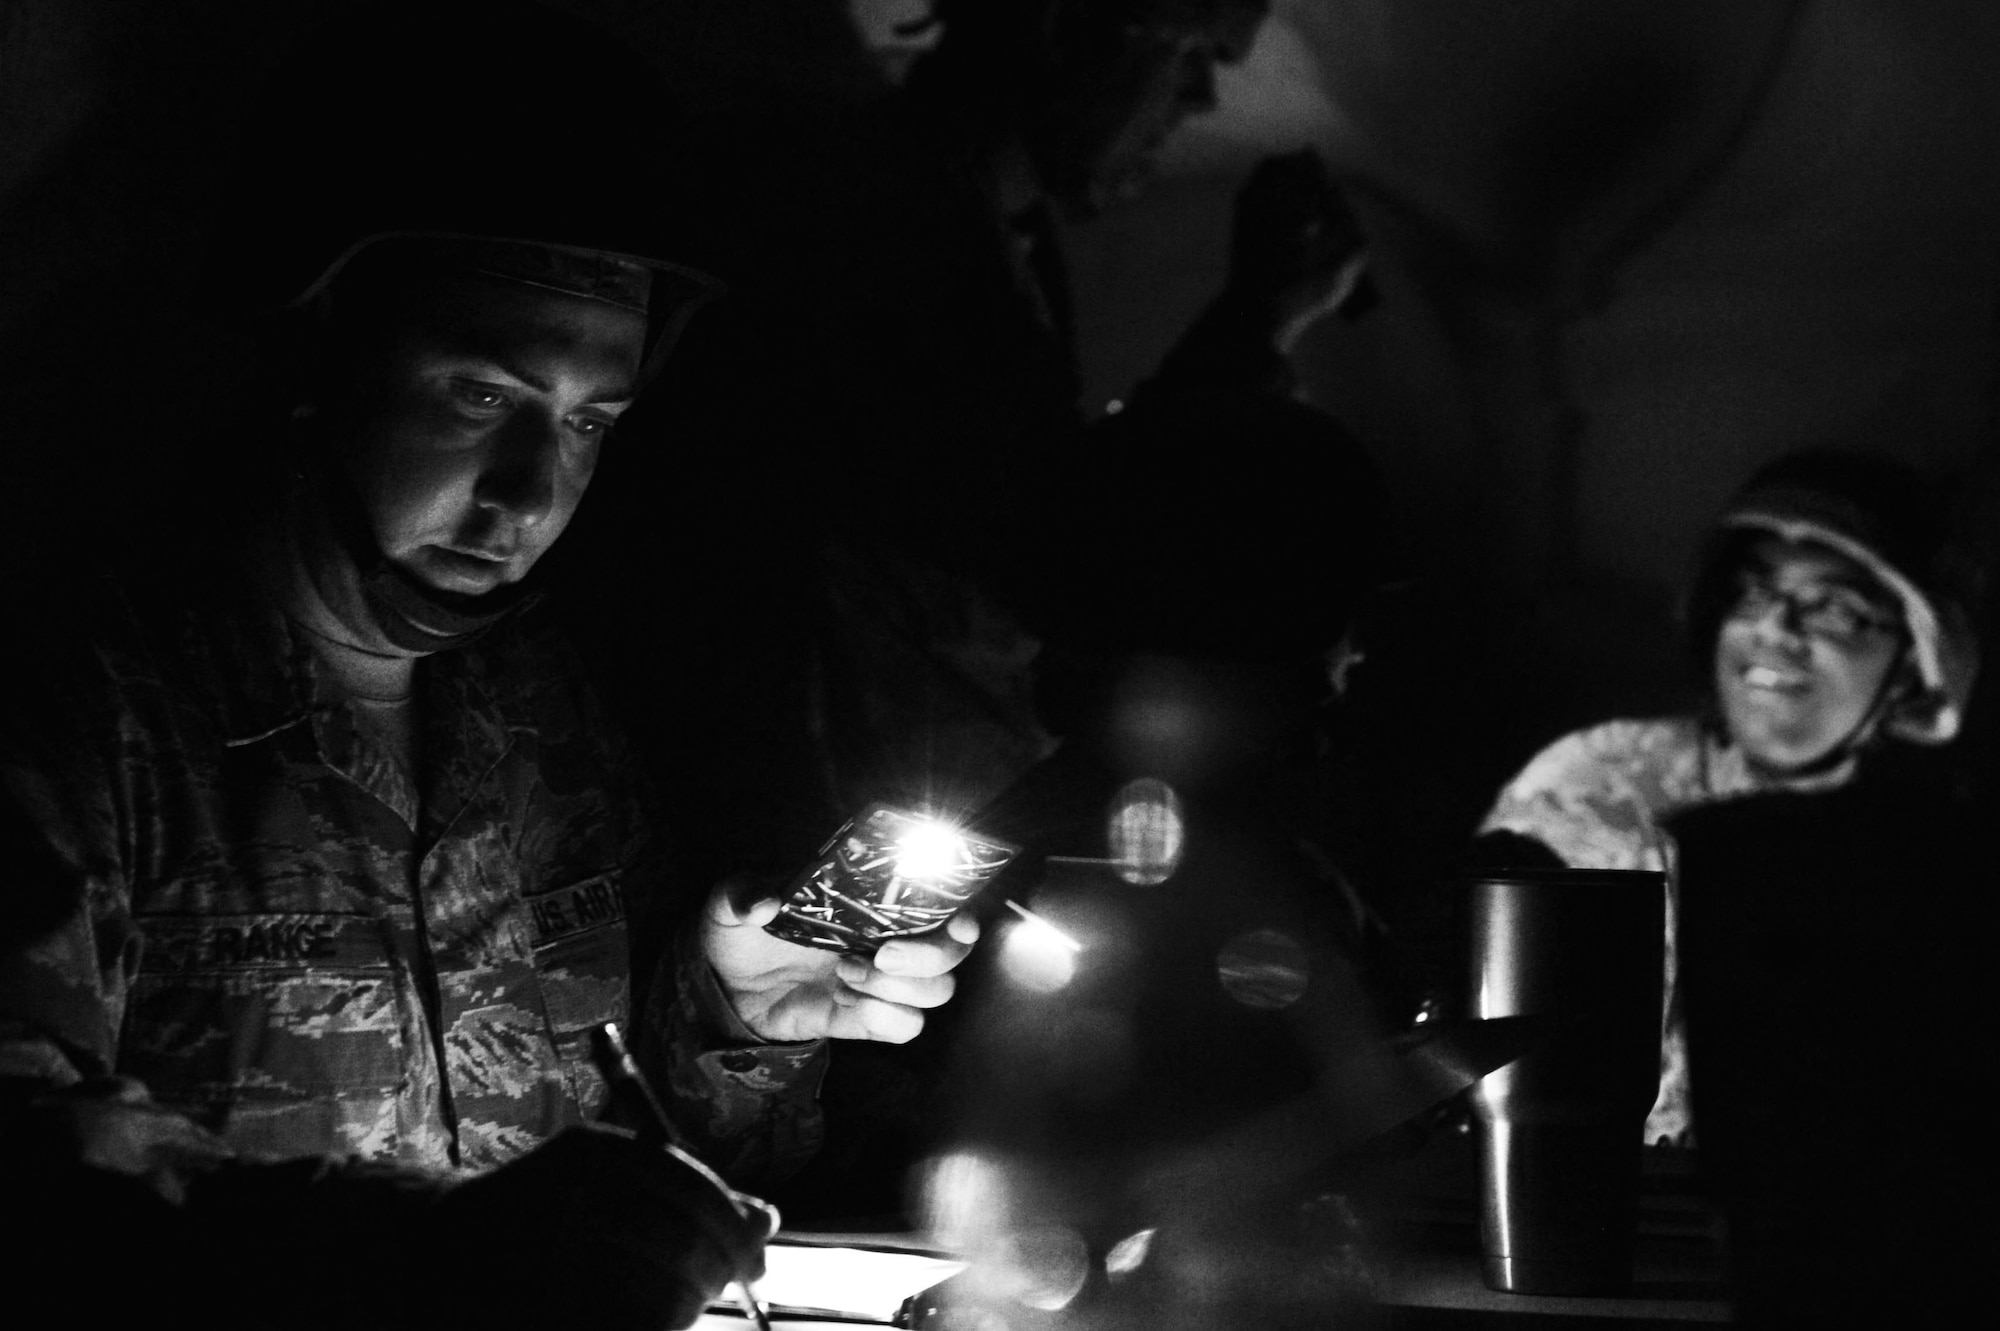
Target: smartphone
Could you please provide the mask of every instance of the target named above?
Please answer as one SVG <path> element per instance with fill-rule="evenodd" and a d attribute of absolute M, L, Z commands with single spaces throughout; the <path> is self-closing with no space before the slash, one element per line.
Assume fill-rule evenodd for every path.
<path fill-rule="evenodd" d="M 923 934 L 940 926 L 991 881 L 1019 851 L 1019 847 L 980 835 L 945 818 L 876 802 L 849 819 L 827 841 L 814 861 L 792 883 L 779 914 L 765 928 L 776 936 L 807 946 L 860 955 L 870 954 L 887 939 Z"/>

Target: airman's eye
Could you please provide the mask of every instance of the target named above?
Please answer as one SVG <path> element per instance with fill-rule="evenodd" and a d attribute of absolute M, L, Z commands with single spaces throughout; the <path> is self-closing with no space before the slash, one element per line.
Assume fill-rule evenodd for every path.
<path fill-rule="evenodd" d="M 1863 615 L 1852 606 L 1835 599 L 1830 599 L 1818 605 L 1805 610 L 1802 617 L 1809 625 L 1836 636 L 1851 636 L 1858 632 L 1863 621 Z"/>
<path fill-rule="evenodd" d="M 455 380 L 450 386 L 450 393 L 454 403 L 460 410 L 473 415 L 491 415 L 505 407 L 509 400 L 505 392 L 491 385 L 473 381 Z"/>
<path fill-rule="evenodd" d="M 602 439 L 609 436 L 615 425 L 615 421 L 604 417 L 579 415 L 569 418 L 570 428 L 582 437 L 593 439 Z"/>

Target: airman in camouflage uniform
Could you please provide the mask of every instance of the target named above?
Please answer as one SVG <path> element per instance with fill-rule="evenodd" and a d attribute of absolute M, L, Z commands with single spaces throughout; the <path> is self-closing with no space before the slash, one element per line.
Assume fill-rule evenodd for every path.
<path fill-rule="evenodd" d="M 0 950 L 0 1188 L 39 1223 L 21 1247 L 31 1265 L 89 1256 L 117 1274 L 84 1295 L 101 1322 L 193 1312 L 204 1325 L 688 1325 L 729 1280 L 757 1275 L 776 1214 L 711 1173 L 770 1179 L 812 1152 L 826 1038 L 909 1039 L 977 935 L 969 915 L 861 958 L 796 946 L 763 930 L 779 907 L 725 883 L 702 902 L 671 895 L 660 819 L 568 649 L 535 618 L 546 554 L 576 511 L 612 425 L 654 373 L 686 314 L 716 290 L 662 228 L 673 213 L 665 143 L 631 137 L 669 124 L 646 69 L 592 30 L 515 0 L 445 3 L 359 15 L 278 88 L 280 144 L 260 153 L 238 217 L 297 240 L 285 279 L 288 423 L 266 422 L 196 507 L 170 502 L 140 565 L 22 616 L 37 632 L 0 695 L 0 852 L 7 870 Z M 590 1031 L 618 1020 L 668 1108 L 664 1125 L 615 1102 L 634 1135 L 597 1124 L 609 1097 L 586 1052 Z M 633 975 L 631 934 L 668 939 L 649 974 Z"/>
<path fill-rule="evenodd" d="M 53 930 L 3 960 L 9 1022 L 0 1067 L 60 1083 L 124 1074 L 242 1151 L 282 1156 L 318 1151 L 437 1167 L 497 1165 L 601 1109 L 603 1090 L 584 1043 L 590 1026 L 629 1019 L 627 915 L 663 890 L 657 819 L 561 641 L 522 622 L 503 625 L 475 648 L 437 654 L 422 679 L 424 784 L 420 789 L 328 679 L 302 631 L 244 589 L 164 608 L 110 589 L 81 658 L 49 662 L 48 686 L 13 739 L 7 785 L 30 823 L 49 832 L 76 908 Z M 811 1091 L 825 1052 L 820 1043 L 765 1044 L 735 1021 L 706 966 L 669 960 L 640 1057 L 677 1101 L 712 1162 L 749 1178 L 787 1172 L 812 1151 L 817 1125 Z"/>
<path fill-rule="evenodd" d="M 1667 871 L 1660 1088 L 1645 1129 L 1647 1142 L 1693 1146 L 1689 1057 L 1677 943 L 1681 895 L 1671 820 L 1693 809 L 1770 792 L 1816 795 L 1850 783 L 1866 753 L 1888 740 L 1939 746 L 1957 737 L 1977 664 L 1976 642 L 1946 567 L 1941 520 L 1925 503 L 1920 480 L 1892 463 L 1852 454 L 1815 450 L 1783 457 L 1752 479 L 1729 505 L 1705 549 L 1689 605 L 1692 637 L 1712 684 L 1711 703 L 1698 715 L 1607 722 L 1564 737 L 1547 747 L 1502 789 L 1479 832 L 1526 838 L 1573 867 Z"/>

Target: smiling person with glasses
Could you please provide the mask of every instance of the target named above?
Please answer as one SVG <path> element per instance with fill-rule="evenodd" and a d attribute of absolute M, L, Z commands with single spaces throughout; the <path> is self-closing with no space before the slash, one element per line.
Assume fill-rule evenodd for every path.
<path fill-rule="evenodd" d="M 1718 628 L 1714 665 L 1715 696 L 1727 729 L 1741 747 L 1749 764 L 1766 773 L 1795 777 L 1851 762 L 1856 746 L 1872 734 L 1887 711 L 1909 695 L 1916 682 L 1905 618 L 1896 598 L 1874 579 L 1864 564 L 1817 543 L 1773 534 L 1755 539 L 1735 580 L 1735 597 Z"/>
<path fill-rule="evenodd" d="M 1812 449 L 1785 456 L 1757 473 L 1728 505 L 1702 549 L 1687 609 L 1688 641 L 1710 686 L 1704 705 L 1691 715 L 1609 722 L 1563 737 L 1536 756 L 1502 791 L 1480 827 L 1477 857 L 1489 865 L 1673 870 L 1676 859 L 1668 819 L 1695 808 L 1770 792 L 1819 793 L 1847 785 L 1870 753 L 1892 742 L 1936 746 L 1957 738 L 1977 664 L 1977 651 L 1945 539 L 1943 506 L 1922 477 L 1887 458 Z M 1677 979 L 1678 879 L 1670 874 L 1666 932 L 1661 1087 L 1645 1131 L 1647 1142 L 1693 1145 L 1685 1028 Z"/>

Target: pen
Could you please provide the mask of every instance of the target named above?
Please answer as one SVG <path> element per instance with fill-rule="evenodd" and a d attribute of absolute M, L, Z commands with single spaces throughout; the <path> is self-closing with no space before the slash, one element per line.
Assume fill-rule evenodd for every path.
<path fill-rule="evenodd" d="M 624 1097 L 636 1114 L 638 1139 L 674 1149 L 690 1159 L 728 1199 L 739 1215 L 747 1213 L 726 1184 L 692 1156 L 627 1048 L 617 1023 L 604 1023 L 592 1029 L 590 1042 L 593 1061 L 614 1097 Z M 734 1282 L 740 1306 L 757 1331 L 771 1331 L 770 1320 L 749 1276 L 739 1274 Z"/>

